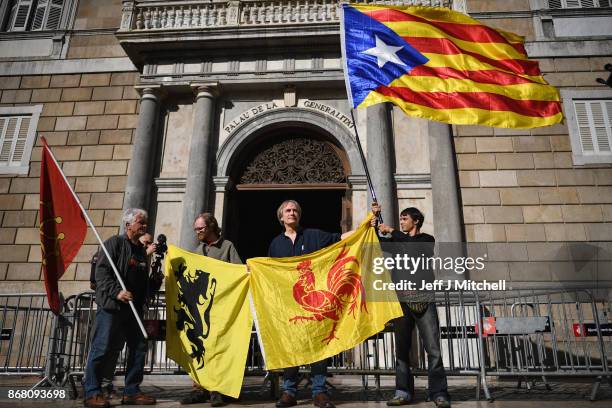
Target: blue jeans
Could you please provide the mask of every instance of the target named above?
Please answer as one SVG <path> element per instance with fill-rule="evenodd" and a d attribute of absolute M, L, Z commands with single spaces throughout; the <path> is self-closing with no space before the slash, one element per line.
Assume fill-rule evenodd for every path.
<path fill-rule="evenodd" d="M 439 324 L 437 310 L 434 303 L 429 303 L 427 309 L 422 313 L 415 313 L 409 309 L 407 304 L 401 303 L 404 317 L 393 320 L 396 350 L 396 396 L 407 398 L 414 397 L 414 378 L 411 372 L 409 360 L 413 330 L 416 325 L 428 358 L 428 396 L 432 399 L 442 396 L 449 399 L 447 388 L 447 379 L 445 373 L 441 354 L 439 338 Z"/>
<path fill-rule="evenodd" d="M 126 307 L 118 311 L 107 311 L 101 308 L 97 309 L 95 330 L 88 357 L 85 378 L 85 399 L 101 394 L 101 382 L 107 371 L 107 362 L 111 359 L 116 359 L 117 353 L 121 351 L 125 343 L 127 343 L 128 352 L 127 356 L 124 395 L 134 395 L 140 393 L 140 385 L 143 379 L 145 358 L 147 351 L 147 342 L 143 337 L 130 309 Z"/>
<path fill-rule="evenodd" d="M 327 389 L 325 384 L 327 373 L 327 360 L 324 360 L 311 364 L 312 393 L 313 397 L 320 393 L 327 392 Z M 291 367 L 283 369 L 283 391 L 295 397 L 297 393 L 297 382 L 299 371 L 299 367 Z"/>
<path fill-rule="evenodd" d="M 100 374 L 101 388 L 107 392 L 111 392 L 114 388 L 113 381 L 117 363 L 121 350 L 116 351 L 110 352 L 108 353 L 113 355 L 107 355 L 107 359 L 104 360 L 100 369 Z"/>

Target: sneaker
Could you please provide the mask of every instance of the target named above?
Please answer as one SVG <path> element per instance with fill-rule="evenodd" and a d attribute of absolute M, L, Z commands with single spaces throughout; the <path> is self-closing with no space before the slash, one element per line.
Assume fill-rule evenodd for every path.
<path fill-rule="evenodd" d="M 283 392 L 283 393 L 278 401 L 276 402 L 275 407 L 280 408 L 284 408 L 291 407 L 297 405 L 297 401 L 295 397 L 287 392 Z"/>
<path fill-rule="evenodd" d="M 386 402 L 387 407 L 388 406 L 399 406 L 408 405 L 412 402 L 411 401 L 410 397 L 396 396 Z"/>
<path fill-rule="evenodd" d="M 450 408 L 451 406 L 450 402 L 446 397 L 440 396 L 435 398 L 434 402 L 437 408 Z"/>
<path fill-rule="evenodd" d="M 143 393 L 139 393 L 134 395 L 124 395 L 121 401 L 121 405 L 155 405 L 157 400 L 153 397 L 148 396 Z"/>
<path fill-rule="evenodd" d="M 210 393 L 206 390 L 198 388 L 193 390 L 185 397 L 180 400 L 180 404 L 185 405 L 193 404 L 202 403 L 206 402 L 210 397 Z"/>

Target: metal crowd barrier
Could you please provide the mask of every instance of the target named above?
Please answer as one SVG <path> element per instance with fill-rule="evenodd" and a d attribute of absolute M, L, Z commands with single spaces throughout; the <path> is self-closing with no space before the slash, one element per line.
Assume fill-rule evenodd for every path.
<path fill-rule="evenodd" d="M 541 288 L 529 290 L 511 290 L 503 292 L 439 292 L 435 300 L 440 323 L 440 344 L 447 376 L 473 376 L 477 399 L 483 392 L 486 399 L 491 400 L 488 381 L 491 377 L 511 377 L 531 387 L 538 378 L 548 387 L 547 377 L 588 377 L 594 380 L 590 399 L 595 399 L 600 383 L 604 378 L 611 379 L 610 370 L 612 363 L 612 317 L 608 292 L 591 289 L 562 290 L 557 288 Z M 1 323 L 2 333 L 11 333 L 0 341 L 0 373 L 23 373 L 46 374 L 45 379 L 53 385 L 70 387 L 75 398 L 78 380 L 83 376 L 95 324 L 96 305 L 94 292 L 85 292 L 66 299 L 66 313 L 53 321 L 42 294 L 0 295 L 0 302 L 4 303 Z M 386 329 L 355 347 L 329 359 L 329 372 L 338 375 L 361 375 L 363 388 L 381 390 L 381 376 L 395 375 L 395 346 L 391 323 Z M 162 338 L 151 339 L 144 373 L 155 375 L 184 373 L 180 367 L 166 356 L 166 345 Z M 270 391 L 277 391 L 279 372 L 270 373 L 265 370 L 256 335 L 252 332 L 245 370 L 245 375 L 264 376 L 264 388 L 270 381 Z M 427 376 L 427 358 L 419 337 L 415 335 L 417 345 L 411 354 L 413 373 L 418 376 Z M 145 313 L 145 324 L 165 319 L 166 308 L 164 295 L 161 291 Z M 116 374 L 123 373 L 125 356 L 121 353 Z M 308 367 L 301 371 L 308 380 Z"/>
<path fill-rule="evenodd" d="M 44 374 L 46 360 L 48 353 L 51 328 L 54 316 L 46 304 L 46 295 L 42 293 L 25 293 L 23 294 L 0 294 L 0 375 Z"/>
<path fill-rule="evenodd" d="M 590 377 L 594 379 L 591 400 L 595 399 L 600 383 L 605 376 L 610 381 L 610 367 L 612 363 L 612 318 L 608 288 L 587 290 L 545 290 L 539 289 L 481 293 L 480 298 L 483 325 L 485 329 L 482 333 L 483 344 L 488 361 L 481 366 L 484 377 L 515 377 L 519 379 L 519 386 L 524 379 L 527 387 L 531 387 L 529 380 L 540 378 L 548 390 L 547 377 Z"/>

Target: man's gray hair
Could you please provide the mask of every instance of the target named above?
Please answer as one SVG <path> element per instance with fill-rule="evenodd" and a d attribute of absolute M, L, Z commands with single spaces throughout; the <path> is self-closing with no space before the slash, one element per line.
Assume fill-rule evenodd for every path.
<path fill-rule="evenodd" d="M 128 224 L 132 224 L 134 221 L 137 215 L 141 215 L 146 219 L 148 219 L 148 216 L 147 211 L 137 208 L 129 208 L 124 211 L 122 218 L 122 223 L 123 225 Z"/>

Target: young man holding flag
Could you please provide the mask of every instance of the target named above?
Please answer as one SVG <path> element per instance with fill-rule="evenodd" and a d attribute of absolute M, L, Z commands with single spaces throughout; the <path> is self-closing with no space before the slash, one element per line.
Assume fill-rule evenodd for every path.
<path fill-rule="evenodd" d="M 409 405 L 414 397 L 414 378 L 411 372 L 409 361 L 413 329 L 418 327 L 422 343 L 427 353 L 428 363 L 428 397 L 436 403 L 437 408 L 450 408 L 450 397 L 447 387 L 447 380 L 442 359 L 439 337 L 439 321 L 435 301 L 435 293 L 430 291 L 407 291 L 398 294 L 404 316 L 393 321 L 396 350 L 396 389 L 394 397 L 386 403 L 390 406 Z M 424 221 L 424 216 L 421 211 L 413 207 L 403 209 L 400 215 L 400 232 L 392 227 L 381 223 L 378 228 L 381 233 L 390 236 L 390 238 L 380 238 L 380 242 L 403 243 L 402 251 L 412 258 L 427 257 L 433 257 L 435 240 L 433 236 L 420 231 Z M 427 281 L 433 280 L 433 270 L 421 267 L 409 278 L 417 281 L 417 287 L 422 286 L 418 280 Z M 380 212 L 380 206 L 373 204 L 372 209 L 377 216 Z M 405 278 L 398 275 L 399 279 Z"/>

